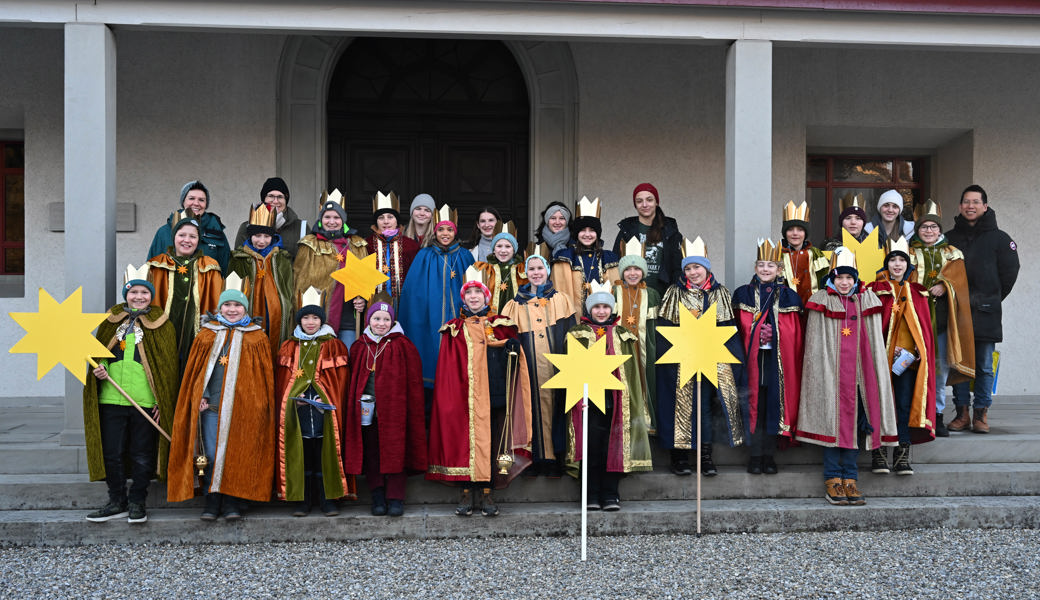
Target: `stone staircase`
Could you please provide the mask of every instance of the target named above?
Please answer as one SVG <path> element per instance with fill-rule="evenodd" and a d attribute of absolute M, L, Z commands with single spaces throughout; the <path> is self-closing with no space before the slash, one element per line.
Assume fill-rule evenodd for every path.
<path fill-rule="evenodd" d="M 253 505 L 241 522 L 206 524 L 198 520 L 200 500 L 172 505 L 165 501 L 165 486 L 153 481 L 149 496 L 149 522 L 132 526 L 122 521 L 93 525 L 83 517 L 106 501 L 104 483 L 87 481 L 84 449 L 56 444 L 62 407 L 46 405 L 0 408 L 0 545 L 59 545 L 105 543 L 207 542 L 216 543 L 525 535 L 574 535 L 580 531 L 580 486 L 575 480 L 518 479 L 507 489 L 495 493 L 503 513 L 496 519 L 452 515 L 457 490 L 416 477 L 409 480 L 406 514 L 403 518 L 371 517 L 363 478 L 359 478 L 359 501 L 341 503 L 342 515 L 329 519 L 315 512 L 308 518 L 291 518 L 288 504 Z M 913 448 L 914 476 L 872 475 L 866 467 L 869 453 L 862 453 L 860 487 L 869 501 L 863 507 L 832 507 L 823 500 L 820 448 L 806 445 L 777 454 L 778 475 L 750 475 L 745 472 L 746 450 L 714 447 L 720 476 L 702 479 L 701 521 L 704 532 L 819 531 L 841 529 L 899 529 L 919 527 L 1040 527 L 1040 397 L 1000 397 L 991 413 L 991 434 L 959 433 Z M 629 476 L 621 482 L 622 512 L 590 513 L 589 528 L 593 535 L 690 532 L 696 530 L 696 477 L 677 477 L 668 471 L 668 453 L 656 451 L 654 472 Z"/>

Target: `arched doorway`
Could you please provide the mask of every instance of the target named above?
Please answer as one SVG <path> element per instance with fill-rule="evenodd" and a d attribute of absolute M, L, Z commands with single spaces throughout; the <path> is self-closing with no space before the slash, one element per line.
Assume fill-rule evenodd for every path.
<path fill-rule="evenodd" d="M 508 48 L 494 40 L 358 38 L 346 48 L 331 76 L 327 101 L 328 188 L 338 187 L 349 199 L 348 213 L 352 226 L 371 224 L 371 199 L 377 190 L 398 192 L 404 213 L 413 195 L 422 192 L 433 194 L 439 205 L 447 202 L 460 213 L 460 238 L 468 236 L 481 206 L 496 206 L 505 219 L 514 219 L 520 232 L 528 231 L 528 144 L 530 109 L 524 76 Z"/>

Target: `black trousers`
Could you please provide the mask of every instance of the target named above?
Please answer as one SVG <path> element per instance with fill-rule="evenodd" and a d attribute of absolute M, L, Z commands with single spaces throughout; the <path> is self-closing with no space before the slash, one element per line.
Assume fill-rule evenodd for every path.
<path fill-rule="evenodd" d="M 134 407 L 110 404 L 99 404 L 100 429 L 103 458 L 110 501 L 120 504 L 131 502 L 145 504 L 149 483 L 156 470 L 158 432 Z M 132 480 L 128 496 L 126 487 L 128 466 Z"/>
<path fill-rule="evenodd" d="M 607 462 L 610 439 L 610 431 L 614 410 L 611 402 L 605 415 L 597 407 L 589 405 L 588 411 L 588 439 L 587 450 L 588 454 L 583 461 L 583 466 L 588 467 L 588 496 L 590 500 L 598 500 L 600 503 L 619 500 L 618 486 L 622 473 L 607 471 Z"/>

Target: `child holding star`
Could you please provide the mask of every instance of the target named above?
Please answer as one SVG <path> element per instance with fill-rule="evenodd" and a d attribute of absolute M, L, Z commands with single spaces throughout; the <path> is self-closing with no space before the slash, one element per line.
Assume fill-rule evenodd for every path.
<path fill-rule="evenodd" d="M 377 256 L 376 267 L 389 277 L 388 281 L 378 287 L 376 291 L 388 294 L 395 309 L 399 308 L 402 289 L 408 270 L 419 250 L 419 243 L 403 234 L 400 223 L 399 200 L 394 191 L 388 195 L 378 192 L 373 201 L 373 215 L 376 223 L 372 226 L 372 233 L 366 238 L 367 252 Z"/>
<path fill-rule="evenodd" d="M 620 509 L 619 482 L 624 473 L 653 470 L 648 436 L 649 416 L 640 379 L 637 338 L 619 323 L 619 319 L 614 313 L 616 303 L 609 284 L 593 283 L 585 304 L 587 316 L 568 332 L 587 347 L 602 338 L 606 338 L 606 354 L 611 355 L 627 355 L 631 357 L 610 375 L 625 384 L 621 390 L 606 390 L 604 401 L 605 412 L 590 403 L 588 410 L 588 432 L 583 431 L 580 404 L 576 404 L 569 413 L 567 462 L 569 474 L 579 477 L 579 464 L 588 469 L 588 510 L 616 511 Z M 582 456 L 582 437 L 588 435 L 588 456 Z"/>
<path fill-rule="evenodd" d="M 637 354 L 632 357 L 637 363 L 644 395 L 650 416 L 650 434 L 656 433 L 656 361 L 658 357 L 656 351 L 656 325 L 657 311 L 661 301 L 658 291 L 646 281 L 648 269 L 644 253 L 644 245 L 634 236 L 622 246 L 624 254 L 619 261 L 620 280 L 616 281 L 613 292 L 616 302 L 616 311 L 622 325 L 637 337 Z"/>

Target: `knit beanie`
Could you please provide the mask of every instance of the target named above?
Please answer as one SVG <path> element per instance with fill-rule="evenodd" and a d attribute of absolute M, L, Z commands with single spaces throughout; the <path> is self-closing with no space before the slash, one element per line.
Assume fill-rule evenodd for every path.
<path fill-rule="evenodd" d="M 879 197 L 876 207 L 879 211 L 884 204 L 891 203 L 896 205 L 901 211 L 904 205 L 903 197 L 897 190 L 888 190 Z"/>
<path fill-rule="evenodd" d="M 126 300 L 127 294 L 130 289 L 135 286 L 142 286 L 147 288 L 154 299 L 155 293 L 155 289 L 151 282 L 141 279 L 134 279 L 127 282 L 123 287 L 123 299 Z"/>
<path fill-rule="evenodd" d="M 271 177 L 266 180 L 263 185 L 260 192 L 260 201 L 264 202 L 268 193 L 272 191 L 279 191 L 283 193 L 287 204 L 288 204 L 290 197 L 289 189 L 285 181 L 279 177 Z"/>
<path fill-rule="evenodd" d="M 511 234 L 504 231 L 497 234 L 492 238 L 491 246 L 493 250 L 498 241 L 503 240 L 509 241 L 513 248 L 514 254 L 518 249 L 518 243 L 515 237 Z"/>
<path fill-rule="evenodd" d="M 658 205 L 660 205 L 661 199 L 655 186 L 649 183 L 641 183 L 634 188 L 633 195 L 633 205 L 635 205 L 636 195 L 641 192 L 647 191 L 651 193 L 654 197 Z"/>
<path fill-rule="evenodd" d="M 472 280 L 464 283 L 461 288 L 460 293 L 460 297 L 465 303 L 465 293 L 470 288 L 476 287 L 482 290 L 486 304 L 490 303 L 491 293 L 488 287 L 480 281 Z"/>
<path fill-rule="evenodd" d="M 345 211 L 339 203 L 333 201 L 329 201 L 324 204 L 318 216 L 318 224 L 320 225 L 323 215 L 327 212 L 331 210 L 337 213 L 340 217 L 345 227 L 347 224 L 347 216 Z"/>
<path fill-rule="evenodd" d="M 585 307 L 587 312 L 591 314 L 591 309 L 598 304 L 606 304 L 611 308 L 611 312 L 615 311 L 616 301 L 613 295 L 608 292 L 594 292 L 587 297 L 585 301 Z"/>
<path fill-rule="evenodd" d="M 850 206 L 844 210 L 840 213 L 838 222 L 840 226 L 843 222 L 847 216 L 854 214 L 858 216 L 866 223 L 867 221 L 867 217 L 865 212 L 862 208 L 855 206 Z"/>
<path fill-rule="evenodd" d="M 226 289 L 220 294 L 218 304 L 218 309 L 225 303 L 231 301 L 237 302 L 243 305 L 248 312 L 249 308 L 249 301 L 243 292 L 235 289 Z"/>
<path fill-rule="evenodd" d="M 619 260 L 618 269 L 623 278 L 625 270 L 629 267 L 635 266 L 641 269 L 645 278 L 648 268 L 645 258 L 638 255 L 624 255 Z"/>
<path fill-rule="evenodd" d="M 192 190 L 200 190 L 204 192 L 206 196 L 206 207 L 209 208 L 211 200 L 210 192 L 202 182 L 198 180 L 194 180 L 184 184 L 180 193 L 180 204 L 183 209 L 184 203 L 188 192 Z"/>
<path fill-rule="evenodd" d="M 529 265 L 532 260 L 540 260 L 543 264 L 547 272 L 550 271 L 550 267 L 548 259 L 540 255 L 530 255 L 525 261 L 525 271 L 529 270 Z"/>
<path fill-rule="evenodd" d="M 602 241 L 602 226 L 601 221 L 599 218 L 588 216 L 582 216 L 580 217 L 576 217 L 571 223 L 571 230 L 572 236 L 576 237 L 579 232 L 586 228 L 591 228 L 597 233 L 597 241 Z"/>
<path fill-rule="evenodd" d="M 422 206 L 427 208 L 432 212 L 436 212 L 435 202 L 433 197 L 431 195 L 424 193 L 420 193 L 414 197 L 409 210 L 409 215 L 418 207 Z"/>
<path fill-rule="evenodd" d="M 366 325 L 369 323 L 372 317 L 376 312 L 383 311 L 388 313 L 392 321 L 396 321 L 396 314 L 391 304 L 384 302 L 375 302 L 366 310 L 365 321 Z"/>
<path fill-rule="evenodd" d="M 326 312 L 320 305 L 305 305 L 298 310 L 295 315 L 295 323 L 300 324 L 303 317 L 309 315 L 317 316 L 323 324 L 326 323 L 327 319 Z"/>
<path fill-rule="evenodd" d="M 681 263 L 681 266 L 684 270 L 687 265 L 692 264 L 698 264 L 704 267 L 707 271 L 711 272 L 711 264 L 710 260 L 706 257 L 702 256 L 690 256 L 684 258 Z"/>

